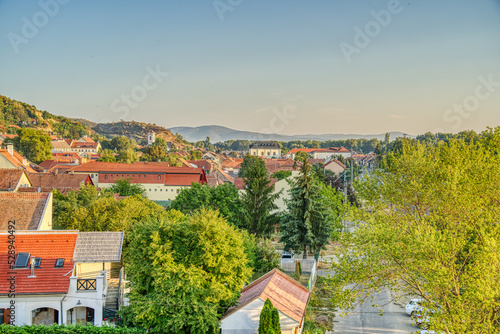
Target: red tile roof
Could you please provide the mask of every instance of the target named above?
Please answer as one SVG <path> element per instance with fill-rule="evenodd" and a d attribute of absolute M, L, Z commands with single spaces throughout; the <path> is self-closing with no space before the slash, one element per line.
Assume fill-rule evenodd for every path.
<path fill-rule="evenodd" d="M 23 156 L 16 151 L 14 149 L 13 154 L 13 155 L 10 154 L 7 149 L 0 149 L 0 155 L 1 155 L 17 168 L 21 168 L 25 169 L 30 172 L 37 172 L 30 166 L 30 162 L 26 160 Z"/>
<path fill-rule="evenodd" d="M 78 190 L 82 185 L 89 184 L 94 185 L 92 180 L 89 174 L 82 174 L 38 173 L 29 173 L 28 176 L 33 186 L 30 188 L 23 188 L 22 191 L 36 191 L 40 187 L 42 192 L 47 192 L 56 189 L 60 192 L 64 194 L 70 191 L 74 190 Z"/>
<path fill-rule="evenodd" d="M 47 206 L 50 193 L 29 193 L 8 192 L 4 193 L 0 193 L 0 230 L 8 230 L 8 220 L 16 220 L 16 230 L 36 230 L 39 226 L 44 210 L 51 210 Z"/>
<path fill-rule="evenodd" d="M 92 161 L 81 165 L 73 167 L 69 170 L 79 173 L 83 172 L 88 173 L 100 173 L 104 174 L 108 173 L 125 174 L 165 174 L 166 178 L 165 185 L 169 185 L 190 186 L 193 182 L 205 184 L 207 182 L 205 173 L 202 168 L 184 167 L 171 167 L 162 162 L 158 163 L 137 163 L 131 164 L 103 162 Z M 131 178 L 132 182 L 139 183 L 139 179 Z"/>
<path fill-rule="evenodd" d="M 345 169 L 346 167 L 346 165 L 345 165 L 341 162 L 335 159 L 331 159 L 331 160 L 323 165 L 322 168 L 324 168 L 329 165 L 333 163 L 335 163 L 339 165 L 340 166 Z"/>
<path fill-rule="evenodd" d="M 214 168 L 213 167 L 212 163 L 208 160 L 204 159 L 199 159 L 201 160 L 188 160 L 188 162 L 195 165 L 199 168 L 201 168 L 205 170 L 206 171 L 210 171 Z"/>
<path fill-rule="evenodd" d="M 295 154 L 299 152 L 300 151 L 307 152 L 305 153 L 310 153 L 318 149 L 316 148 L 295 148 L 291 150 L 286 154 Z"/>
<path fill-rule="evenodd" d="M 0 191 L 11 191 L 15 190 L 25 170 L 21 169 L 11 169 L 3 168 L 5 169 L 0 169 Z"/>
<path fill-rule="evenodd" d="M 41 258 L 41 264 L 40 268 L 35 268 L 34 272 L 36 277 L 32 278 L 27 277 L 31 274 L 31 269 L 20 269 L 10 270 L 8 262 L 9 233 L 0 233 L 0 295 L 9 294 L 10 282 L 6 280 L 12 275 L 15 275 L 15 280 L 16 294 L 60 294 L 67 293 L 69 288 L 71 272 L 73 268 L 74 264 L 72 260 L 79 231 L 17 231 L 15 235 L 15 241 L 14 245 L 16 254 L 23 252 L 29 252 L 31 257 L 37 257 Z M 55 262 L 57 258 L 65 258 L 64 265 L 62 268 L 54 268 Z"/>
<path fill-rule="evenodd" d="M 240 297 L 236 306 L 229 309 L 223 319 L 234 313 L 254 300 L 258 298 L 264 301 L 269 298 L 273 305 L 281 312 L 300 323 L 301 323 L 304 316 L 309 296 L 309 290 L 286 274 L 276 269 L 272 270 L 258 279 L 242 289 Z"/>

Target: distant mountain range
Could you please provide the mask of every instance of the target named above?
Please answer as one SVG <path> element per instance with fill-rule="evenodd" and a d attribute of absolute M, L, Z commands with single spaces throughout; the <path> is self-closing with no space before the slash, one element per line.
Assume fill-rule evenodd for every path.
<path fill-rule="evenodd" d="M 221 126 L 213 125 L 209 126 L 189 127 L 174 127 L 169 129 L 173 133 L 178 133 L 183 136 L 183 138 L 191 142 L 202 141 L 209 137 L 212 143 L 221 142 L 229 140 L 271 140 L 283 141 L 304 140 L 316 140 L 320 141 L 333 140 L 358 139 L 371 139 L 375 138 L 381 140 L 385 138 L 385 133 L 379 134 L 362 135 L 360 134 L 317 134 L 295 135 L 266 134 L 255 132 L 236 130 Z M 403 137 L 405 134 L 401 132 L 390 132 L 390 140 L 394 140 L 398 137 Z"/>

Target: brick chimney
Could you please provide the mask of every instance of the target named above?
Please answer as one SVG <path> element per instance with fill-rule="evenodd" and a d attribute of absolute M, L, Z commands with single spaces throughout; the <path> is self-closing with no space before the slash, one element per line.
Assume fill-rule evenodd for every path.
<path fill-rule="evenodd" d="M 12 143 L 7 143 L 7 150 L 9 154 L 13 156 L 14 154 L 14 148 Z"/>

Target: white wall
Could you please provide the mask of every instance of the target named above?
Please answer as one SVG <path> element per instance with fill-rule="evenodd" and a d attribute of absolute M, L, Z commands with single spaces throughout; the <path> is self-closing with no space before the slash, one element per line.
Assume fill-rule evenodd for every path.
<path fill-rule="evenodd" d="M 76 307 L 89 307 L 94 309 L 94 325 L 102 325 L 102 309 L 104 301 L 103 294 L 106 294 L 107 289 L 104 277 L 99 275 L 97 278 L 96 291 L 77 291 L 77 277 L 73 275 L 70 279 L 70 285 L 67 294 L 39 295 L 15 295 L 15 298 L 9 298 L 5 295 L 0 296 L 0 308 L 10 308 L 10 301 L 14 299 L 15 305 L 15 320 L 14 324 L 19 326 L 24 324 L 31 325 L 32 319 L 32 311 L 36 309 L 45 307 L 55 309 L 59 311 L 59 323 L 61 323 L 61 303 L 62 301 L 62 314 L 64 317 L 62 320 L 66 325 L 68 322 L 67 314 L 70 309 Z"/>
<path fill-rule="evenodd" d="M 222 334 L 238 334 L 236 333 L 244 334 L 257 333 L 259 324 L 260 314 L 264 305 L 264 301 L 262 299 L 258 298 L 221 321 Z M 280 316 L 280 323 L 282 334 L 293 334 L 293 328 L 299 326 L 299 323 L 281 312 L 279 312 Z"/>

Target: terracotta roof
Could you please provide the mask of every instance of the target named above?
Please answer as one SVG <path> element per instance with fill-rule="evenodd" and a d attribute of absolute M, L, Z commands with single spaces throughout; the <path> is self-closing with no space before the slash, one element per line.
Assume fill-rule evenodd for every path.
<path fill-rule="evenodd" d="M 120 262 L 124 232 L 80 232 L 77 240 L 73 257 L 73 262 Z"/>
<path fill-rule="evenodd" d="M 22 176 L 25 171 L 22 169 L 12 169 L 2 168 L 4 169 L 0 169 L 0 191 L 11 191 L 15 190 Z"/>
<path fill-rule="evenodd" d="M 213 174 L 209 174 L 206 176 L 207 180 L 207 184 L 211 187 L 215 187 L 224 183 L 215 175 Z"/>
<path fill-rule="evenodd" d="M 231 307 L 226 313 L 223 319 L 234 313 L 251 302 L 258 298 L 264 301 L 269 298 L 273 305 L 281 312 L 300 323 L 301 323 L 304 316 L 309 296 L 309 290 L 291 277 L 277 269 L 272 270 L 258 279 L 242 289 L 240 297 L 237 306 Z"/>
<path fill-rule="evenodd" d="M 215 170 L 213 174 L 214 174 L 222 181 L 228 183 L 233 183 L 234 181 L 234 177 L 225 172 L 221 169 L 220 168 L 216 170 Z"/>
<path fill-rule="evenodd" d="M 15 250 L 16 254 L 23 252 L 29 252 L 31 257 L 37 257 L 41 258 L 41 264 L 40 268 L 35 268 L 34 272 L 36 277 L 28 277 L 31 273 L 31 268 L 10 270 L 8 262 L 8 247 L 9 233 L 0 233 L 0 295 L 4 295 L 9 292 L 10 282 L 6 280 L 15 273 L 16 294 L 60 294 L 67 293 L 69 288 L 71 272 L 74 265 L 72 259 L 78 234 L 78 231 L 17 231 L 15 235 Z M 55 268 L 56 258 L 65 258 L 63 268 Z"/>
<path fill-rule="evenodd" d="M 52 139 L 51 144 L 54 149 L 60 149 L 64 148 L 68 149 L 70 148 L 70 144 L 66 142 L 68 141 L 62 140 L 53 140 Z"/>
<path fill-rule="evenodd" d="M 312 159 L 307 159 L 307 160 L 310 165 L 315 165 L 313 164 L 319 163 L 323 164 L 325 159 L 314 159 L 310 158 Z"/>
<path fill-rule="evenodd" d="M 96 142 L 79 142 L 75 141 L 71 143 L 71 148 L 81 148 L 96 149 L 98 145 Z"/>
<path fill-rule="evenodd" d="M 345 165 L 341 162 L 335 159 L 332 159 L 326 163 L 321 167 L 324 168 L 329 165 L 333 163 L 335 163 L 339 165 L 340 166 L 345 169 L 346 167 L 346 165 Z"/>
<path fill-rule="evenodd" d="M 59 164 L 59 163 L 54 160 L 46 160 L 42 162 L 38 165 L 41 167 L 45 170 L 48 170 L 54 167 Z"/>
<path fill-rule="evenodd" d="M 212 163 L 208 160 L 204 159 L 199 159 L 201 160 L 188 160 L 188 162 L 195 165 L 199 168 L 201 168 L 205 170 L 206 171 L 210 171 L 214 168 L 213 167 Z"/>
<path fill-rule="evenodd" d="M 88 174 L 81 174 L 39 173 L 29 173 L 28 176 L 33 186 L 32 188 L 37 189 L 40 187 L 42 191 L 50 191 L 53 189 L 58 189 L 62 193 L 66 193 L 72 190 L 78 190 L 82 185 L 87 184 L 93 184 L 92 180 Z"/>
<path fill-rule="evenodd" d="M 295 148 L 291 150 L 287 153 L 287 155 L 294 154 L 298 153 L 300 151 L 307 152 L 305 153 L 310 153 L 318 149 L 316 148 Z"/>
<path fill-rule="evenodd" d="M 11 163 L 16 168 L 21 168 L 25 169 L 30 172 L 37 172 L 30 166 L 30 162 L 28 161 L 20 154 L 17 151 L 13 150 L 13 155 L 10 154 L 7 149 L 0 149 L 0 155 L 1 155 Z M 26 162 L 26 164 L 23 163 Z"/>
<path fill-rule="evenodd" d="M 329 148 L 325 148 L 315 149 L 314 153 L 315 152 L 328 153 L 332 152 L 333 154 L 336 153 L 349 153 L 351 152 L 344 147 L 331 147 Z"/>
<path fill-rule="evenodd" d="M 42 217 L 45 210 L 52 209 L 46 207 L 51 193 L 29 193 L 7 192 L 5 193 L 0 193 L 0 212 L 2 213 L 0 216 L 0 230 L 7 230 L 9 220 L 16 220 L 16 230 L 34 230 L 38 229 Z"/>

